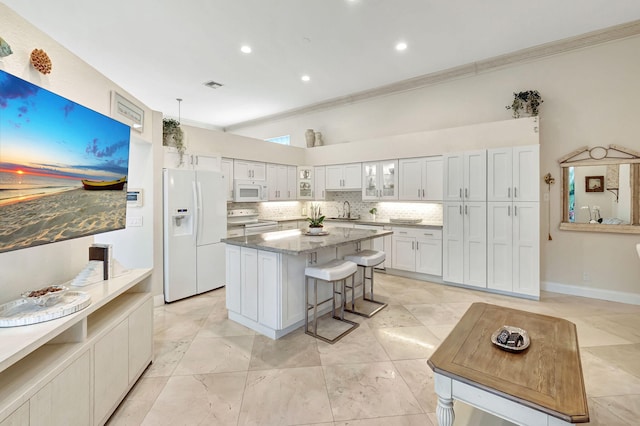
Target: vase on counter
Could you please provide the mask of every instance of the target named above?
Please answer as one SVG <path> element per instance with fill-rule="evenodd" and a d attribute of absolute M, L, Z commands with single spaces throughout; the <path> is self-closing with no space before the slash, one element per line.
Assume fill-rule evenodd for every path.
<path fill-rule="evenodd" d="M 321 132 L 315 132 L 315 141 L 314 146 L 321 146 L 323 145 L 323 141 Z"/>
<path fill-rule="evenodd" d="M 313 227 L 310 226 L 308 229 L 310 234 L 319 234 L 323 232 L 323 226 Z"/>
<path fill-rule="evenodd" d="M 315 133 L 313 129 L 307 129 L 305 133 L 306 144 L 308 148 L 313 147 L 315 143 Z"/>

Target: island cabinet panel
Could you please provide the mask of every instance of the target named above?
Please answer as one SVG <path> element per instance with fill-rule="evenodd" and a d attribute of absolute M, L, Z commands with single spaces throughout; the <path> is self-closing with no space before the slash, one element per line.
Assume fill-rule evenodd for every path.
<path fill-rule="evenodd" d="M 90 414 L 90 380 L 91 376 L 90 353 L 87 349 L 84 354 L 74 361 L 59 374 L 36 393 L 30 400 L 27 424 L 37 425 L 56 425 L 83 426 L 91 423 Z"/>
<path fill-rule="evenodd" d="M 280 284 L 280 257 L 277 253 L 262 251 L 258 251 L 257 258 L 258 292 L 258 302 L 259 310 L 258 321 L 265 326 L 275 329 L 279 328 L 279 322 L 280 312 L 278 311 L 279 301 L 281 297 Z"/>
<path fill-rule="evenodd" d="M 243 247 L 241 250 L 241 279 L 240 283 L 241 307 L 241 311 L 242 315 L 255 321 L 258 321 L 258 250 Z"/>
<path fill-rule="evenodd" d="M 226 245 L 226 270 L 227 284 L 225 289 L 226 297 L 226 308 L 230 311 L 237 312 L 241 312 L 241 247 L 238 246 Z"/>

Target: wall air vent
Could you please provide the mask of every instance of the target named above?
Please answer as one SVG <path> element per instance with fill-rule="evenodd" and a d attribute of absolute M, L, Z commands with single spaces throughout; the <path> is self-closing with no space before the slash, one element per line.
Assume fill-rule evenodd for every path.
<path fill-rule="evenodd" d="M 215 89 L 219 88 L 223 86 L 223 84 L 213 81 L 209 81 L 202 84 L 210 88 Z"/>

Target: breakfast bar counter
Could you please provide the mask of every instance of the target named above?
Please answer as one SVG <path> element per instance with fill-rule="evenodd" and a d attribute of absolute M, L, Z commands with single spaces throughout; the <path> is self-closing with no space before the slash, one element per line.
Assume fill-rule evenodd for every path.
<path fill-rule="evenodd" d="M 303 325 L 305 314 L 304 289 L 304 270 L 308 265 L 324 263 L 334 259 L 341 259 L 345 256 L 370 247 L 370 240 L 392 234 L 391 230 L 372 230 L 324 226 L 325 235 L 306 235 L 305 230 L 295 229 L 242 237 L 228 238 L 223 240 L 226 244 L 226 302 L 229 318 L 262 334 L 273 339 L 277 339 Z M 356 281 L 362 278 L 356 275 Z"/>

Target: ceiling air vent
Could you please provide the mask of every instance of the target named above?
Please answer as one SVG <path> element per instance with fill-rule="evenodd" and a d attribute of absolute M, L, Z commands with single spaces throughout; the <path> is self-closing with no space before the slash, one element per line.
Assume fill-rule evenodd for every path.
<path fill-rule="evenodd" d="M 209 81 L 202 84 L 210 88 L 215 89 L 219 88 L 223 86 L 222 84 L 214 81 Z"/>

